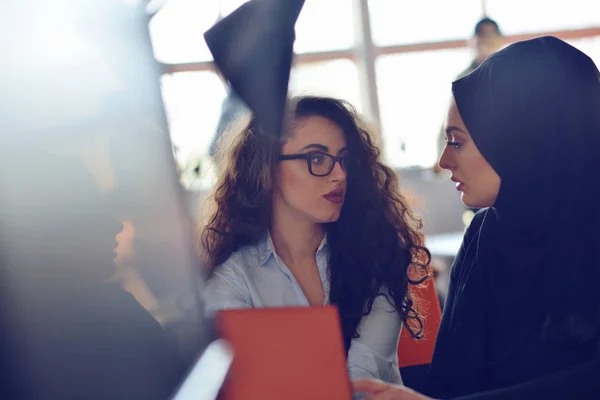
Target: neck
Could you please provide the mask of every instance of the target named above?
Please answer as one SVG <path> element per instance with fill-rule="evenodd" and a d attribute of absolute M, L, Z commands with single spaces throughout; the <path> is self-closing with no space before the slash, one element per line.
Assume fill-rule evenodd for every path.
<path fill-rule="evenodd" d="M 308 262 L 314 262 L 316 253 L 320 244 L 323 239 L 325 231 L 322 225 L 309 220 L 306 217 L 285 209 L 287 207 L 280 207 L 275 201 L 271 227 L 271 236 L 276 253 L 289 268 L 295 265 L 302 265 Z"/>

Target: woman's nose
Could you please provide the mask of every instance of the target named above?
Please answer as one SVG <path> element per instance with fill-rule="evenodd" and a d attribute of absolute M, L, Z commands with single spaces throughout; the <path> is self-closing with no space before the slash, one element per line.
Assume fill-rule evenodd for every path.
<path fill-rule="evenodd" d="M 329 176 L 331 181 L 335 182 L 345 180 L 347 176 L 346 172 L 339 162 L 336 162 Z"/>
<path fill-rule="evenodd" d="M 449 153 L 448 148 L 448 146 L 446 146 L 443 151 L 438 161 L 438 165 L 443 169 L 447 169 L 449 170 L 453 168 L 454 166 L 454 161 Z"/>

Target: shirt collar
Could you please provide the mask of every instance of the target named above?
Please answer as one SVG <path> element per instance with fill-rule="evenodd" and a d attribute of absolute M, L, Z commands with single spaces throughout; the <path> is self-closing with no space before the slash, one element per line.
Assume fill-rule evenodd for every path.
<path fill-rule="evenodd" d="M 271 256 L 276 254 L 271 236 L 269 232 L 267 232 L 264 237 L 259 243 L 257 247 L 260 266 L 264 266 Z M 326 250 L 328 245 L 327 240 L 327 236 L 326 233 L 317 250 L 317 255 L 323 251 Z"/>

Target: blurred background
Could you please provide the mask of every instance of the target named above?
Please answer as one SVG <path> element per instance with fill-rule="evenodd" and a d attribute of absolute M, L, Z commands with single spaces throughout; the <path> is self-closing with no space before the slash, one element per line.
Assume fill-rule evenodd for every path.
<path fill-rule="evenodd" d="M 450 83 L 471 64 L 475 52 L 472 38 L 476 23 L 486 15 L 498 23 L 505 43 L 548 34 L 561 37 L 588 54 L 598 63 L 600 59 L 600 3 L 586 0 L 557 1 L 552 3 L 540 0 L 426 0 L 417 2 L 401 0 L 307 0 L 296 26 L 295 61 L 290 84 L 291 93 L 329 95 L 349 100 L 375 126 L 379 126 L 387 163 L 397 168 L 431 168 L 437 161 L 437 138 L 449 97 Z M 227 97 L 227 88 L 215 70 L 202 35 L 208 28 L 242 4 L 246 0 L 170 0 L 156 5 L 161 7 L 149 24 L 155 57 L 163 66 L 161 84 L 173 142 L 177 148 L 178 163 L 194 169 L 200 162 L 202 179 L 185 182 L 192 189 L 207 189 L 211 184 L 209 149 L 220 119 L 223 100 Z"/>
<path fill-rule="evenodd" d="M 402 188 L 423 221 L 427 244 L 434 256 L 433 265 L 438 278 L 438 289 L 443 300 L 448 268 L 460 245 L 464 229 L 470 222 L 474 211 L 465 208 L 447 174 L 435 168 L 443 144 L 442 125 L 450 95 L 451 82 L 471 70 L 493 52 L 512 42 L 547 35 L 560 37 L 586 53 L 599 65 L 600 61 L 600 3 L 584 0 L 546 2 L 541 0 L 423 0 L 418 2 L 402 0 L 307 0 L 296 25 L 295 59 L 289 87 L 292 94 L 316 94 L 338 97 L 352 102 L 374 128 L 387 163 L 398 171 Z M 154 54 L 162 68 L 161 87 L 169 125 L 183 184 L 190 193 L 192 210 L 197 210 L 216 177 L 211 156 L 216 138 L 245 111 L 244 105 L 230 92 L 211 61 L 211 55 L 202 37 L 204 31 L 245 2 L 241 0 L 172 0 L 153 3 L 157 10 L 149 25 Z M 485 18 L 491 18 L 498 26 L 486 22 L 476 31 L 476 25 Z"/>

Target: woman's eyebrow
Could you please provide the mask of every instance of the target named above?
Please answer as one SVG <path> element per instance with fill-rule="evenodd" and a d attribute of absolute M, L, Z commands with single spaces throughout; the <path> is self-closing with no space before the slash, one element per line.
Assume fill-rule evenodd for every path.
<path fill-rule="evenodd" d="M 303 147 L 301 150 L 305 150 L 308 149 L 313 148 L 321 150 L 328 153 L 329 149 L 328 147 L 321 144 L 312 143 L 314 144 L 309 144 Z"/>
<path fill-rule="evenodd" d="M 457 131 L 461 133 L 468 134 L 465 130 L 462 129 L 457 126 L 448 126 L 445 130 L 446 135 L 450 135 L 454 132 Z"/>

